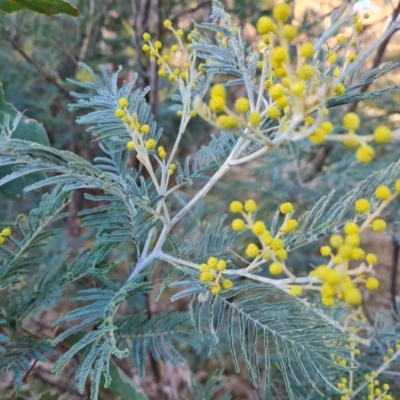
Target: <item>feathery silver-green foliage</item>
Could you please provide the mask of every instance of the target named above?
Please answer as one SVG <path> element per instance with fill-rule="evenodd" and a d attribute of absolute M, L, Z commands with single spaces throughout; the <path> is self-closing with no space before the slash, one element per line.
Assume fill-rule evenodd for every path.
<path fill-rule="evenodd" d="M 344 371 L 352 371 L 360 382 L 364 372 L 350 356 L 345 326 L 346 310 L 339 308 L 329 311 L 304 299 L 292 297 L 272 284 L 250 283 L 235 278 L 235 289 L 211 296 L 206 285 L 200 282 L 198 270 L 190 268 L 207 260 L 209 256 L 224 257 L 231 268 L 242 261 L 236 254 L 234 244 L 237 235 L 225 227 L 225 215 L 218 215 L 205 224 L 164 234 L 166 243 L 142 259 L 150 233 L 168 225 L 156 208 L 164 199 L 174 212 L 170 198 L 158 194 L 153 179 L 147 178 L 140 163 L 137 170 L 128 166 L 129 155 L 125 143 L 130 140 L 129 129 L 113 115 L 121 96 L 129 99 L 129 112 L 137 115 L 141 123 L 151 126 L 150 138 L 160 140 L 163 131 L 155 122 L 145 99 L 148 89 L 133 89 L 135 81 L 117 86 L 118 71 L 110 76 L 102 67 L 102 80 L 86 65 L 94 81 L 85 83 L 73 82 L 79 86 L 78 102 L 71 106 L 72 110 L 95 109 L 78 119 L 99 142 L 104 155 L 95 159 L 93 164 L 72 153 L 25 141 L 0 136 L 0 165 L 14 165 L 14 172 L 0 180 L 1 185 L 28 174 L 40 172 L 49 175 L 45 179 L 27 187 L 26 191 L 54 185 L 51 194 L 45 194 L 38 208 L 32 211 L 25 222 L 21 216 L 12 228 L 18 238 L 1 248 L 0 290 L 20 285 L 26 277 L 36 275 L 28 285 L 27 295 L 14 301 L 9 293 L 1 300 L 5 312 L 0 323 L 12 332 L 10 337 L 0 334 L 1 370 L 13 370 L 18 388 L 32 360 L 46 361 L 44 355 L 51 352 L 48 341 L 20 333 L 22 319 L 41 306 L 57 300 L 66 286 L 84 277 L 96 282 L 96 287 L 81 289 L 71 301 L 76 307 L 58 320 L 54 326 L 69 325 L 53 342 L 54 347 L 69 338 L 74 343 L 54 364 L 53 372 L 60 373 L 74 356 L 80 353 L 80 363 L 76 371 L 78 390 L 83 393 L 87 379 L 92 380 L 91 399 L 97 399 L 102 375 L 106 386 L 110 385 L 110 363 L 113 356 L 119 358 L 131 356 L 142 377 L 146 371 L 147 353 L 158 362 L 164 360 L 172 364 L 185 361 L 178 349 L 203 341 L 210 344 L 209 355 L 215 354 L 225 345 L 229 348 L 236 371 L 244 365 L 254 386 L 263 386 L 263 393 L 273 393 L 276 378 L 281 379 L 289 398 L 318 398 L 323 393 L 340 393 L 334 383 Z M 347 220 L 360 221 L 364 216 L 349 214 L 349 208 L 360 195 L 369 199 L 373 210 L 378 206 L 372 195 L 379 184 L 391 186 L 400 175 L 400 165 L 398 161 L 385 169 L 372 174 L 328 209 L 334 194 L 321 198 L 312 209 L 299 217 L 299 228 L 284 240 L 289 251 L 341 230 Z M 60 233 L 59 221 L 67 216 L 64 209 L 76 189 L 95 189 L 102 194 L 85 194 L 86 198 L 101 205 L 81 212 L 82 225 L 96 231 L 94 246 L 83 250 L 73 257 L 67 255 L 50 269 L 41 252 L 51 239 Z M 200 81 L 192 97 L 203 97 L 213 74 L 225 74 L 237 77 L 226 85 L 236 85 L 248 80 L 254 86 L 258 56 L 242 42 L 234 49 L 212 44 L 204 35 L 204 43 L 193 46 L 199 57 L 213 61 L 207 68 L 207 77 Z M 176 192 L 185 185 L 211 180 L 210 172 L 217 171 L 225 162 L 238 139 L 232 132 L 225 132 L 211 137 L 210 144 L 201 148 L 192 160 L 189 156 L 182 164 L 177 161 Z M 168 287 L 180 290 L 171 297 L 171 301 L 190 297 L 189 313 L 179 313 L 169 309 L 150 319 L 143 311 L 122 317 L 118 312 L 121 305 L 137 294 L 147 294 L 153 289 L 151 270 L 157 260 L 164 260 L 175 267 L 162 280 L 159 295 Z M 135 252 L 131 278 L 112 279 L 113 253 L 122 243 L 134 244 Z M 385 333 L 376 325 L 377 334 L 367 338 L 372 352 L 399 338 L 398 327 L 394 322 Z M 194 398 L 211 399 L 220 388 L 219 375 L 211 376 L 203 390 L 195 380 L 189 392 Z M 333 107 L 364 98 L 359 94 L 349 93 L 327 104 Z M 368 73 L 354 89 L 390 70 L 389 66 Z M 213 19 L 223 18 L 229 22 L 229 17 L 216 1 L 213 11 Z M 211 22 L 197 27 L 227 34 L 226 30 Z M 271 233 L 275 232 L 280 217 L 278 212 L 271 222 Z M 254 143 L 246 152 L 253 152 L 262 143 Z M 381 91 L 367 95 L 377 98 L 385 93 Z M 337 363 L 337 359 L 349 361 L 347 367 Z M 230 399 L 227 392 L 220 399 Z M 178 103 L 183 97 L 175 96 Z"/>

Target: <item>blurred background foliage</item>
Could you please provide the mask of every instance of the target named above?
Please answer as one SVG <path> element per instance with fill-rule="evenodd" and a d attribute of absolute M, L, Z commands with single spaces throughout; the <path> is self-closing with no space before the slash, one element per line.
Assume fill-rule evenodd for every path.
<path fill-rule="evenodd" d="M 72 0 L 71 4 L 79 10 L 79 16 L 75 18 L 62 14 L 50 18 L 36 13 L 21 11 L 10 15 L 0 14 L 0 78 L 5 94 L 5 100 L 26 116 L 43 124 L 52 146 L 75 152 L 89 161 L 101 153 L 97 144 L 75 121 L 76 115 L 67 108 L 73 102 L 67 77 L 83 81 L 89 78 L 78 62 L 83 61 L 97 71 L 101 63 L 111 72 L 123 65 L 121 79 L 129 80 L 137 73 L 139 86 L 151 86 L 148 100 L 156 119 L 164 130 L 161 144 L 169 150 L 179 123 L 179 117 L 171 110 L 173 89 L 167 80 L 159 81 L 156 64 L 141 52 L 143 32 L 149 31 L 153 38 L 162 40 L 164 49 L 170 47 L 174 40 L 162 25 L 165 18 L 188 33 L 191 29 L 190 21 L 208 21 L 212 1 L 170 0 Z M 374 170 L 381 169 L 400 158 L 400 147 L 397 142 L 377 148 L 377 159 L 367 166 L 356 163 L 353 152 L 339 144 L 316 146 L 304 141 L 282 147 L 251 164 L 236 169 L 217 185 L 203 203 L 199 203 L 194 213 L 176 228 L 176 235 L 184 239 L 190 227 L 197 224 L 205 227 L 214 214 L 227 212 L 226 205 L 233 199 L 257 198 L 261 209 L 259 213 L 268 223 L 281 202 L 291 200 L 299 213 L 312 207 L 321 196 L 335 189 L 334 199 L 347 192 Z M 185 382 L 206 383 L 210 373 L 222 365 L 233 399 L 258 399 L 257 390 L 251 387 L 246 375 L 235 375 L 233 366 L 224 358 L 226 349 L 222 343 L 211 361 L 206 358 L 209 344 L 206 340 L 197 350 L 188 355 L 189 365 L 175 367 L 159 365 L 150 359 L 149 375 L 140 381 L 130 362 L 119 363 L 119 367 L 139 385 L 150 399 L 161 399 L 192 398 L 185 389 Z M 372 250 L 380 255 L 381 290 L 369 298 L 365 313 L 371 318 L 380 307 L 396 310 L 395 296 L 399 279 L 396 275 L 400 221 L 399 214 L 391 207 L 384 216 L 390 225 L 390 234 L 386 238 L 368 237 Z M 380 122 L 398 128 L 400 119 L 400 91 L 385 97 L 331 110 L 332 121 L 339 128 L 342 114 L 354 109 L 362 118 L 364 131 L 368 135 Z M 337 0 L 293 0 L 294 22 L 301 30 L 300 41 L 307 37 L 312 43 L 328 25 L 333 11 L 344 2 Z M 94 232 L 81 229 L 78 211 L 91 206 L 78 191 L 69 205 L 70 215 L 65 223 L 63 233 L 47 249 L 49 262 L 71 250 L 75 253 L 80 247 L 89 246 Z M 366 48 L 382 35 L 390 21 L 397 18 L 400 12 L 400 0 L 363 0 L 355 4 L 360 13 L 368 11 L 371 15 L 361 36 L 361 47 Z M 244 39 L 252 46 L 258 46 L 254 23 L 262 15 L 270 15 L 273 0 L 225 0 L 225 6 L 243 28 Z M 68 381 L 73 379 L 74 371 L 55 380 L 46 366 L 40 366 L 32 373 L 25 390 L 19 398 L 39 398 L 39 393 L 50 387 L 66 394 L 66 399 L 83 399 Z M 191 121 L 178 156 L 183 159 L 208 141 L 213 128 L 196 118 Z M 400 62 L 399 32 L 395 32 L 364 64 L 361 73 L 389 62 Z M 52 335 L 52 322 L 71 307 L 66 301 L 39 312 L 29 323 L 29 329 L 40 334 Z M 0 220 L 4 224 L 37 205 L 41 193 L 30 193 L 24 201 L 13 201 L 1 195 Z M 307 271 L 319 261 L 318 242 L 293 251 L 288 264 L 296 271 Z M 170 305 L 167 296 L 156 303 L 153 297 L 138 296 L 129 302 L 126 312 L 147 308 L 149 315 L 156 315 Z M 399 68 L 395 69 L 365 89 L 370 91 L 397 85 Z M 115 256 L 119 266 L 115 270 L 116 277 L 126 278 L 132 248 Z M 12 395 L 12 382 L 6 379 L 0 386 L 6 400 Z M 176 201 L 184 203 L 195 191 L 195 187 L 177 195 Z M 238 90 L 229 92 L 231 102 L 245 93 Z M 92 283 L 86 281 L 75 284 L 77 288 L 86 287 Z M 163 268 L 155 270 L 155 278 L 161 278 Z M 121 398 L 105 391 L 104 398 Z M 186 310 L 186 304 L 177 303 L 176 309 Z M 241 243 L 237 242 L 236 252 L 241 253 Z M 183 64 L 184 60 L 177 58 L 173 62 Z"/>

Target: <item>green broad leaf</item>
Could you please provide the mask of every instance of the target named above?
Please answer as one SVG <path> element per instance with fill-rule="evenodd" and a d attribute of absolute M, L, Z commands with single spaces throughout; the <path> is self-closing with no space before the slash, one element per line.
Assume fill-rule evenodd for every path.
<path fill-rule="evenodd" d="M 43 125 L 34 120 L 24 116 L 23 115 L 12 135 L 12 138 L 30 141 L 38 143 L 47 146 L 49 145 L 49 139 Z M 37 174 L 30 174 L 20 178 L 18 178 L 0 187 L 0 194 L 1 194 L 14 200 L 22 199 L 24 194 L 23 190 L 24 188 L 46 178 L 44 174 L 35 173 Z M 0 84 L 0 124 L 4 122 L 6 115 L 9 115 L 11 122 L 17 116 L 18 112 L 12 105 L 4 101 L 5 95 L 1 81 Z M 0 179 L 8 175 L 13 172 L 13 166 L 5 166 L 0 168 Z M 2 1 L 0 0 L 0 5 Z"/>
<path fill-rule="evenodd" d="M 39 400 L 58 400 L 60 395 L 59 394 L 55 394 L 53 395 L 49 393 L 51 392 L 45 392 L 40 395 Z"/>
<path fill-rule="evenodd" d="M 106 388 L 115 395 L 121 396 L 123 400 L 148 400 L 148 397 L 144 394 L 142 390 L 135 387 L 131 380 L 121 369 L 117 367 L 115 363 L 112 360 L 109 367 L 109 373 L 112 379 L 111 384 Z"/>
<path fill-rule="evenodd" d="M 12 13 L 18 11 L 24 10 L 28 10 L 43 14 L 44 14 L 50 17 L 59 14 L 66 14 L 75 17 L 79 16 L 79 11 L 74 7 L 67 1 L 61 0 L 0 0 L 0 11 L 7 13 Z"/>

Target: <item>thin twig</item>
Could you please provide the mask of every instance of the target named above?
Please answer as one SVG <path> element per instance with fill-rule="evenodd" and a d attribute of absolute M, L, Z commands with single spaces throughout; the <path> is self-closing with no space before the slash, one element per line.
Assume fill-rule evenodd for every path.
<path fill-rule="evenodd" d="M 22 380 L 23 385 L 25 382 L 26 384 L 27 378 L 28 380 L 29 375 L 32 371 L 36 365 L 38 361 L 39 360 L 35 360 L 25 374 Z M 9 399 L 9 400 L 13 400 L 17 394 L 17 391 L 14 391 L 14 392 Z"/>
<path fill-rule="evenodd" d="M 377 68 L 381 63 L 385 53 L 390 40 L 394 34 L 399 28 L 391 31 L 386 37 L 380 44 L 377 50 L 377 52 L 372 65 L 371 69 Z M 400 0 L 396 8 L 395 7 L 391 16 L 391 23 L 396 20 L 400 13 Z M 349 108 L 349 112 L 353 112 L 357 108 L 359 101 L 354 101 Z M 369 82 L 362 87 L 359 92 L 361 93 L 366 92 L 372 83 L 373 82 Z"/>
<path fill-rule="evenodd" d="M 69 91 L 59 84 L 56 77 L 51 74 L 47 71 L 37 62 L 25 52 L 21 45 L 19 44 L 17 36 L 15 36 L 9 41 L 14 49 L 33 66 L 34 66 L 43 77 L 54 85 L 59 91 L 61 93 L 69 100 L 74 102 L 74 98 L 70 95 Z"/>
<path fill-rule="evenodd" d="M 178 13 L 174 16 L 170 18 L 171 22 L 174 23 L 178 21 L 182 17 L 195 12 L 203 8 L 210 6 L 212 2 L 209 0 L 207 0 L 190 9 L 184 10 Z"/>

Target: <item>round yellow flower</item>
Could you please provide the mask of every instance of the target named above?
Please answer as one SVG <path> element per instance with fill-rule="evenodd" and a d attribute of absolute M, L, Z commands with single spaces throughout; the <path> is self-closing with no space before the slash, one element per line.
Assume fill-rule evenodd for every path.
<path fill-rule="evenodd" d="M 246 255 L 250 258 L 255 258 L 259 255 L 260 251 L 260 249 L 254 244 L 252 243 L 248 245 L 246 249 Z"/>
<path fill-rule="evenodd" d="M 361 21 L 357 21 L 354 25 L 354 28 L 357 33 L 361 33 L 363 31 L 364 27 L 363 23 Z"/>
<path fill-rule="evenodd" d="M 250 108 L 249 101 L 247 98 L 242 97 L 242 98 L 237 99 L 235 103 L 235 110 L 239 113 L 244 113 L 248 112 Z"/>
<path fill-rule="evenodd" d="M 390 189 L 386 186 L 382 185 L 376 189 L 375 194 L 377 198 L 378 199 L 383 201 L 389 199 L 391 195 Z"/>
<path fill-rule="evenodd" d="M 355 203 L 355 208 L 358 213 L 365 213 L 369 211 L 370 209 L 370 204 L 368 200 L 363 198 L 362 199 L 358 199 Z"/>
<path fill-rule="evenodd" d="M 9 237 L 11 234 L 11 230 L 8 226 L 7 228 L 5 228 L 1 231 L 1 235 L 5 237 Z"/>
<path fill-rule="evenodd" d="M 351 258 L 353 250 L 352 248 L 346 245 L 343 245 L 339 247 L 338 252 L 338 256 L 340 256 L 341 260 L 348 260 Z"/>
<path fill-rule="evenodd" d="M 275 251 L 276 251 L 280 250 L 284 248 L 284 243 L 281 239 L 277 238 L 275 238 L 271 241 L 270 245 L 271 249 Z"/>
<path fill-rule="evenodd" d="M 264 222 L 260 221 L 256 221 L 253 226 L 252 231 L 255 235 L 262 235 L 266 230 L 266 228 Z"/>
<path fill-rule="evenodd" d="M 168 29 L 171 28 L 172 24 L 173 23 L 169 20 L 165 20 L 163 24 L 164 24 L 164 27 Z"/>
<path fill-rule="evenodd" d="M 217 113 L 222 112 L 225 108 L 226 105 L 224 97 L 216 96 L 211 98 L 209 102 L 209 106 L 212 111 Z"/>
<path fill-rule="evenodd" d="M 377 219 L 372 222 L 372 227 L 373 231 L 378 232 L 385 231 L 387 226 L 386 222 L 382 219 Z"/>
<path fill-rule="evenodd" d="M 264 35 L 270 33 L 270 32 L 275 33 L 277 29 L 277 27 L 275 23 L 271 18 L 263 16 L 257 21 L 257 32 L 260 34 Z"/>
<path fill-rule="evenodd" d="M 332 65 L 336 65 L 337 61 L 337 57 L 338 57 L 337 53 L 333 51 L 331 51 L 330 53 L 329 51 L 328 58 L 328 62 Z"/>
<path fill-rule="evenodd" d="M 213 284 L 211 288 L 211 292 L 213 295 L 217 295 L 221 290 L 221 286 L 219 284 L 215 283 L 216 284 Z"/>
<path fill-rule="evenodd" d="M 245 228 L 245 222 L 241 219 L 235 219 L 234 221 L 233 219 L 231 226 L 234 231 L 240 232 L 244 230 Z"/>
<path fill-rule="evenodd" d="M 280 108 L 274 107 L 276 106 L 272 106 L 268 108 L 267 113 L 268 118 L 273 119 L 271 120 L 279 119 L 281 113 L 279 109 Z"/>
<path fill-rule="evenodd" d="M 276 99 L 276 105 L 282 108 L 284 108 L 289 104 L 289 100 L 287 96 L 281 96 L 280 98 Z"/>
<path fill-rule="evenodd" d="M 354 248 L 352 251 L 351 255 L 351 259 L 356 261 L 360 261 L 364 259 L 365 255 L 365 251 L 360 248 Z"/>
<path fill-rule="evenodd" d="M 233 282 L 231 280 L 227 279 L 223 281 L 223 285 L 224 289 L 229 290 L 233 288 Z"/>
<path fill-rule="evenodd" d="M 350 131 L 358 129 L 360 125 L 360 119 L 358 115 L 352 112 L 345 114 L 342 121 L 344 127 Z"/>
<path fill-rule="evenodd" d="M 322 256 L 327 257 L 331 255 L 332 254 L 332 250 L 330 246 L 324 246 L 320 248 L 320 252 Z"/>
<path fill-rule="evenodd" d="M 339 248 L 343 243 L 343 238 L 339 234 L 335 234 L 330 237 L 330 245 L 334 248 Z"/>
<path fill-rule="evenodd" d="M 146 41 L 150 41 L 151 37 L 149 33 L 145 32 L 143 35 L 143 39 Z"/>
<path fill-rule="evenodd" d="M 330 268 L 325 265 L 320 265 L 313 271 L 312 272 L 312 276 L 315 276 L 322 281 L 325 279 L 326 275 L 330 270 Z M 311 276 L 311 273 L 310 274 Z"/>
<path fill-rule="evenodd" d="M 222 271 L 223 271 L 227 268 L 227 264 L 225 260 L 219 260 L 217 264 L 217 270 Z"/>
<path fill-rule="evenodd" d="M 273 83 L 271 79 L 269 79 L 265 81 L 264 86 L 266 90 L 267 88 L 267 90 L 271 88 L 273 85 Z"/>
<path fill-rule="evenodd" d="M 253 213 L 257 211 L 257 203 L 252 199 L 250 199 L 245 202 L 244 208 L 246 212 Z"/>
<path fill-rule="evenodd" d="M 285 94 L 285 90 L 283 86 L 279 83 L 274 85 L 269 89 L 269 96 L 273 99 L 275 100 L 281 97 Z"/>
<path fill-rule="evenodd" d="M 290 293 L 293 297 L 300 296 L 302 294 L 303 290 L 303 288 L 301 286 L 295 285 L 290 288 Z"/>
<path fill-rule="evenodd" d="M 218 259 L 215 257 L 209 257 L 208 262 L 207 260 L 207 264 L 211 267 L 209 268 L 216 269 L 218 264 Z"/>
<path fill-rule="evenodd" d="M 358 57 L 357 54 L 353 53 L 351 53 L 346 56 L 348 57 L 346 57 L 349 62 L 352 63 L 356 61 Z"/>
<path fill-rule="evenodd" d="M 288 256 L 287 251 L 284 249 L 278 249 L 280 250 L 276 250 L 275 253 L 276 258 L 280 261 L 284 261 L 287 260 Z"/>
<path fill-rule="evenodd" d="M 210 266 L 209 268 L 208 264 L 203 263 L 199 265 L 199 271 L 202 272 L 209 272 L 210 270 Z"/>
<path fill-rule="evenodd" d="M 297 28 L 291 25 L 287 24 L 283 26 L 283 36 L 290 41 L 295 39 L 297 35 Z"/>
<path fill-rule="evenodd" d="M 0 246 L 2 243 L 3 245 L 5 241 L 5 237 L 1 236 L 0 237 Z"/>
<path fill-rule="evenodd" d="M 213 275 L 208 271 L 205 271 L 201 273 L 200 277 L 200 281 L 203 282 L 212 282 L 214 279 Z"/>
<path fill-rule="evenodd" d="M 265 231 L 262 236 L 263 236 L 263 241 L 266 246 L 270 246 L 271 242 L 272 244 L 273 239 L 270 232 L 269 231 Z"/>
<path fill-rule="evenodd" d="M 366 282 L 366 285 L 365 285 L 367 289 L 373 291 L 378 289 L 379 287 L 379 282 L 376 278 L 370 277 L 369 277 Z"/>
<path fill-rule="evenodd" d="M 211 90 L 211 97 L 222 97 L 224 100 L 226 97 L 226 91 L 224 86 L 220 84 L 217 84 L 213 86 Z"/>
<path fill-rule="evenodd" d="M 316 129 L 313 134 L 311 134 L 308 138 L 313 144 L 318 145 L 322 144 L 326 139 L 326 135 L 322 129 Z"/>
<path fill-rule="evenodd" d="M 272 55 L 272 61 L 274 65 L 280 65 L 286 61 L 287 61 L 289 56 L 287 51 L 284 47 L 278 46 L 273 50 Z"/>
<path fill-rule="evenodd" d="M 376 264 L 378 260 L 377 261 L 377 256 L 375 254 L 371 253 L 368 253 L 366 257 L 366 262 L 367 260 L 368 264 L 374 265 Z"/>
<path fill-rule="evenodd" d="M 150 133 L 150 129 L 151 129 L 149 125 L 145 124 L 140 127 L 140 132 L 145 135 L 149 134 Z"/>
<path fill-rule="evenodd" d="M 372 161 L 374 157 L 375 153 L 373 148 L 372 147 L 368 145 L 365 145 L 361 147 L 356 151 L 356 156 L 357 160 L 361 163 L 368 163 Z"/>
<path fill-rule="evenodd" d="M 129 102 L 127 98 L 120 98 L 118 102 L 119 106 L 122 108 L 128 107 L 129 106 Z"/>
<path fill-rule="evenodd" d="M 257 112 L 252 112 L 249 116 L 249 121 L 250 125 L 255 126 L 259 125 L 262 119 L 260 114 Z"/>
<path fill-rule="evenodd" d="M 115 110 L 115 114 L 114 112 L 115 117 L 121 119 L 125 117 L 125 111 L 121 109 L 119 109 Z"/>
<path fill-rule="evenodd" d="M 313 44 L 309 43 L 304 43 L 300 48 L 300 53 L 303 57 L 307 58 L 311 58 L 313 56 L 314 52 L 314 48 Z"/>
<path fill-rule="evenodd" d="M 380 125 L 374 130 L 373 135 L 375 141 L 379 144 L 383 144 L 389 142 L 392 138 L 392 133 L 389 127 L 382 125 Z"/>
<path fill-rule="evenodd" d="M 306 64 L 299 68 L 299 69 L 297 72 L 298 77 L 303 80 L 307 81 L 311 79 L 315 74 L 315 70 L 313 66 L 309 64 Z"/>
<path fill-rule="evenodd" d="M 345 244 L 353 248 L 359 246 L 361 240 L 359 235 L 357 234 L 350 234 L 345 237 Z"/>
<path fill-rule="evenodd" d="M 289 5 L 285 3 L 283 3 L 276 5 L 273 9 L 273 15 L 276 20 L 282 22 L 284 22 L 289 18 L 290 14 L 290 9 Z"/>
<path fill-rule="evenodd" d="M 153 139 L 149 139 L 148 141 L 147 139 L 145 146 L 147 150 L 151 150 L 155 148 L 156 144 L 156 141 Z"/>
<path fill-rule="evenodd" d="M 341 279 L 340 278 L 339 272 L 335 270 L 328 270 L 325 276 L 325 282 L 330 285 L 334 286 L 339 284 Z"/>
<path fill-rule="evenodd" d="M 222 129 L 236 130 L 238 127 L 238 122 L 234 117 L 225 115 L 222 115 L 217 118 L 217 122 L 218 126 Z"/>
<path fill-rule="evenodd" d="M 135 146 L 133 141 L 129 141 L 126 145 L 126 146 L 129 151 L 133 151 L 135 150 Z"/>
<path fill-rule="evenodd" d="M 326 134 L 324 135 L 328 135 L 332 133 L 335 128 L 334 127 L 331 121 L 325 121 L 318 127 Z"/>
<path fill-rule="evenodd" d="M 269 267 L 269 271 L 271 274 L 272 275 L 277 276 L 275 275 L 280 275 L 282 273 L 283 269 L 282 265 L 279 263 L 272 263 Z"/>
<path fill-rule="evenodd" d="M 290 89 L 291 93 L 295 96 L 300 96 L 304 94 L 306 90 L 306 85 L 301 81 L 295 81 L 290 87 Z"/>
<path fill-rule="evenodd" d="M 324 306 L 328 307 L 332 307 L 334 304 L 334 298 L 332 297 L 321 297 L 321 301 Z"/>
<path fill-rule="evenodd" d="M 333 91 L 336 96 L 340 96 L 344 94 L 346 90 L 343 84 L 342 83 L 338 83 L 333 89 Z"/>
<path fill-rule="evenodd" d="M 165 150 L 162 146 L 159 146 L 158 149 L 158 154 L 161 159 L 165 159 L 167 155 L 166 151 Z"/>
<path fill-rule="evenodd" d="M 321 293 L 322 297 L 332 297 L 334 296 L 336 292 L 334 287 L 332 285 L 328 284 L 324 284 L 321 288 Z M 328 271 L 331 272 L 333 271 Z"/>
<path fill-rule="evenodd" d="M 344 299 L 347 304 L 354 306 L 361 304 L 362 300 L 362 295 L 359 289 L 353 287 L 349 289 L 344 292 Z"/>
<path fill-rule="evenodd" d="M 289 219 L 282 228 L 282 232 L 286 235 L 288 235 L 296 229 L 298 225 L 298 223 L 296 220 L 292 219 Z"/>
<path fill-rule="evenodd" d="M 354 234 L 358 234 L 359 230 L 359 228 L 357 224 L 353 222 L 347 222 L 344 228 L 344 232 L 348 235 Z"/>
<path fill-rule="evenodd" d="M 288 202 L 281 204 L 279 209 L 281 213 L 285 215 L 288 214 L 292 213 L 294 211 L 294 207 L 293 207 L 292 203 Z"/>
<path fill-rule="evenodd" d="M 238 201 L 234 201 L 230 203 L 230 211 L 235 214 L 238 214 L 242 212 L 243 210 L 243 206 L 242 202 Z"/>
<path fill-rule="evenodd" d="M 305 119 L 304 117 L 304 122 L 306 126 L 312 126 L 314 124 L 315 120 L 313 117 L 309 116 L 308 115 Z"/>
<path fill-rule="evenodd" d="M 340 46 L 342 46 L 347 43 L 347 38 L 343 35 L 339 35 L 337 38 L 337 44 Z"/>

